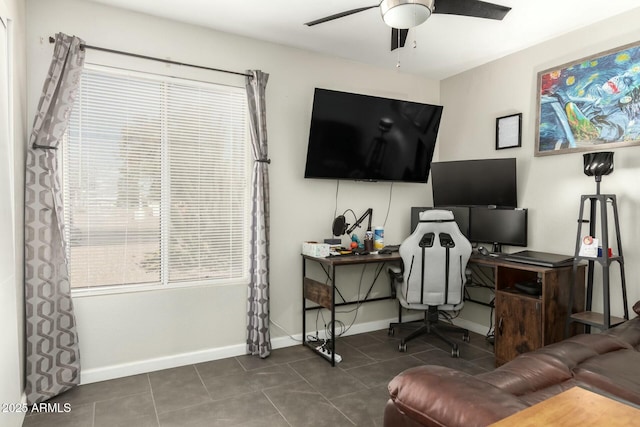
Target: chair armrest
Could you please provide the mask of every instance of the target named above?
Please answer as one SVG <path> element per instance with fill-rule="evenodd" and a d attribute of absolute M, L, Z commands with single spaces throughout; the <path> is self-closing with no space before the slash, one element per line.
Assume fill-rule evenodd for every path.
<path fill-rule="evenodd" d="M 467 267 L 465 269 L 465 281 L 464 283 L 465 285 L 473 283 L 472 282 L 472 272 L 471 268 Z"/>
<path fill-rule="evenodd" d="M 421 425 L 456 426 L 486 426 L 530 406 L 514 395 L 465 373 L 441 366 L 421 366 L 406 370 L 394 378 L 388 386 L 391 399 L 398 410 Z"/>
<path fill-rule="evenodd" d="M 399 283 L 403 281 L 403 273 L 401 268 L 396 266 L 390 266 L 387 270 L 390 280 L 391 295 L 394 299 L 396 296 L 396 283 Z"/>

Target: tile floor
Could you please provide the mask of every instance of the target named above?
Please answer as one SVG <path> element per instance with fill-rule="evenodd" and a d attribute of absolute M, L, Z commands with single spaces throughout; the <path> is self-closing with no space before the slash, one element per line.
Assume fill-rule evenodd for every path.
<path fill-rule="evenodd" d="M 217 426 L 272 427 L 331 426 L 381 426 L 384 406 L 388 398 L 387 383 L 398 373 L 408 368 L 425 364 L 434 364 L 452 367 L 473 374 L 494 369 L 493 347 L 482 336 L 472 333 L 470 344 L 459 340 L 461 358 L 453 359 L 447 345 L 430 336 L 422 337 L 408 343 L 407 353 L 398 352 L 398 333 L 390 338 L 385 330 L 339 338 L 336 345 L 343 361 L 335 368 L 307 348 L 297 346 L 274 350 L 269 358 L 263 359 L 247 356 L 240 356 L 80 386 L 49 401 L 71 404 L 69 413 L 27 415 L 22 427 L 162 427 Z"/>

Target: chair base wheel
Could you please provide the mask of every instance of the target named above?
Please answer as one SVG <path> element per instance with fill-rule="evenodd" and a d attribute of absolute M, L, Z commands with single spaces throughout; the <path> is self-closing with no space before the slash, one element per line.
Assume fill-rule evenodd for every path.
<path fill-rule="evenodd" d="M 399 351 L 401 352 L 405 352 L 407 351 L 407 347 L 406 343 L 400 343 L 398 347 Z"/>
<path fill-rule="evenodd" d="M 395 329 L 393 327 L 389 327 L 388 332 L 388 336 L 394 336 L 395 334 Z"/>
<path fill-rule="evenodd" d="M 460 356 L 459 348 L 456 346 L 452 348 L 451 354 L 453 358 L 459 358 Z"/>

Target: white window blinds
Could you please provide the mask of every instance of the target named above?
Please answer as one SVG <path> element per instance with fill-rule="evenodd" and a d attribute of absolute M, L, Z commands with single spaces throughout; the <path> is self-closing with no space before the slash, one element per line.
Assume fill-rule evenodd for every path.
<path fill-rule="evenodd" d="M 64 144 L 64 164 L 65 230 L 68 246 L 70 280 L 72 288 L 82 288 L 121 285 L 163 284 L 246 280 L 248 268 L 247 238 L 248 200 L 248 145 L 246 95 L 243 89 L 183 80 L 126 74 L 100 69 L 85 69 Z"/>

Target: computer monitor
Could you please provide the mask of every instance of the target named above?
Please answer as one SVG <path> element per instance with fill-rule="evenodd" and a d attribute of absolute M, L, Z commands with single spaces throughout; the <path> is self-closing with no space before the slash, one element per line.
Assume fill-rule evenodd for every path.
<path fill-rule="evenodd" d="M 516 158 L 500 158 L 496 159 L 489 159 L 437 162 L 431 162 L 431 177 L 434 206 L 478 206 L 517 207 L 517 183 Z"/>
<path fill-rule="evenodd" d="M 479 243 L 489 243 L 493 244 L 493 252 L 502 252 L 502 245 L 515 246 L 527 246 L 527 209 L 492 209 L 481 207 L 472 207 L 470 210 L 469 233 L 469 238 L 472 242 Z"/>
<path fill-rule="evenodd" d="M 469 207 L 453 206 L 437 207 L 437 209 L 444 210 L 448 210 L 452 212 L 455 220 L 461 232 L 465 237 L 469 238 Z M 410 233 L 413 233 L 419 221 L 419 214 L 424 211 L 434 209 L 433 207 L 411 207 L 411 228 Z"/>

